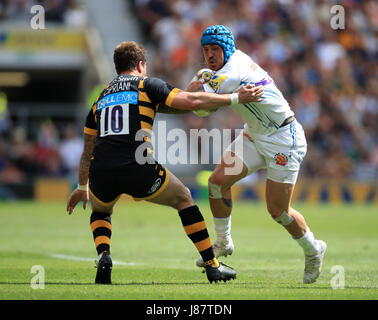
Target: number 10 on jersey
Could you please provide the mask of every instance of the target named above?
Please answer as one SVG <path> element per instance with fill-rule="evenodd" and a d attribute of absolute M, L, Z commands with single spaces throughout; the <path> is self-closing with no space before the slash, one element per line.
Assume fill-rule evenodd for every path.
<path fill-rule="evenodd" d="M 129 104 L 118 104 L 120 105 L 115 105 L 107 107 L 101 110 L 100 121 L 100 137 L 111 135 L 120 135 L 129 134 Z"/>

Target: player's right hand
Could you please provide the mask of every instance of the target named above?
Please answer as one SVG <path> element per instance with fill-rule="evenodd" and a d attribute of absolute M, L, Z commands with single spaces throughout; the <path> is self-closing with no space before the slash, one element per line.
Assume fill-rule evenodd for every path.
<path fill-rule="evenodd" d="M 72 192 L 67 201 L 66 210 L 70 216 L 76 206 L 80 201 L 83 201 L 83 209 L 85 210 L 87 206 L 87 204 L 89 200 L 89 195 L 88 191 L 85 191 L 76 189 Z"/>
<path fill-rule="evenodd" d="M 195 81 L 191 81 L 185 90 L 185 91 L 190 92 L 195 92 L 199 90 L 203 86 L 203 82 L 202 82 L 199 80 L 193 80 Z"/>

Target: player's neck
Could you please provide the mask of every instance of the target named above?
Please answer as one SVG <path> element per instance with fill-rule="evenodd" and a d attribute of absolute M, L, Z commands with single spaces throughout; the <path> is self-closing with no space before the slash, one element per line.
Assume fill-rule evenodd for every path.
<path fill-rule="evenodd" d="M 139 70 L 134 70 L 130 71 L 120 72 L 119 75 L 125 75 L 136 76 L 143 77 L 143 73 L 138 71 Z"/>

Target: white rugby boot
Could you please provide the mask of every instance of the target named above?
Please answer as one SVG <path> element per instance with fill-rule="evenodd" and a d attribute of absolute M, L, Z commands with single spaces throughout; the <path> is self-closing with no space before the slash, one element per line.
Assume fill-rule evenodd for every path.
<path fill-rule="evenodd" d="M 219 240 L 217 239 L 212 245 L 215 257 L 217 258 L 223 256 L 225 257 L 232 254 L 234 250 L 234 245 L 232 240 L 230 236 L 227 240 Z M 202 258 L 203 257 L 201 257 L 196 260 L 196 265 L 199 267 L 205 267 L 205 264 Z"/>
<path fill-rule="evenodd" d="M 319 248 L 319 249 L 318 253 L 314 255 L 308 256 L 305 255 L 305 267 L 304 272 L 303 283 L 308 284 L 315 282 L 319 276 L 322 268 L 323 258 L 327 248 L 327 246 L 325 242 L 321 240 L 316 240 L 318 244 Z"/>

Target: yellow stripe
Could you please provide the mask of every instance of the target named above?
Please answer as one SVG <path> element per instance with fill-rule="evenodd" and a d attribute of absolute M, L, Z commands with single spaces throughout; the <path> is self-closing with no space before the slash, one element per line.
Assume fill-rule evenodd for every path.
<path fill-rule="evenodd" d="M 170 107 L 171 107 L 172 102 L 175 97 L 176 96 L 179 91 L 180 93 L 180 89 L 176 88 L 174 88 L 169 94 L 167 98 L 166 99 L 165 104 Z"/>
<path fill-rule="evenodd" d="M 196 223 L 195 223 L 184 227 L 186 234 L 189 235 L 193 233 L 197 232 L 201 230 L 206 229 L 206 226 L 205 221 L 201 221 Z"/>
<path fill-rule="evenodd" d="M 194 243 L 198 251 L 201 252 L 211 247 L 211 243 L 210 238 L 207 238 L 203 240 L 198 242 Z"/>
<path fill-rule="evenodd" d="M 97 247 L 101 244 L 105 244 L 103 243 L 110 245 L 110 241 L 109 237 L 105 236 L 99 236 L 94 239 L 95 245 Z"/>
<path fill-rule="evenodd" d="M 142 115 L 148 116 L 149 117 L 153 119 L 154 119 L 155 114 L 154 110 L 148 107 L 140 106 L 139 107 L 139 113 Z"/>
<path fill-rule="evenodd" d="M 84 133 L 91 135 L 97 135 L 97 131 L 96 129 L 92 129 L 87 127 L 84 127 Z"/>
<path fill-rule="evenodd" d="M 150 200 L 156 197 L 162 192 L 166 189 L 167 186 L 169 181 L 170 175 L 169 171 L 165 168 L 164 168 L 166 172 L 166 178 L 162 186 L 153 194 L 147 197 L 143 198 L 137 198 L 133 197 L 133 198 L 135 201 Z"/>
<path fill-rule="evenodd" d="M 143 79 L 139 81 L 138 88 L 141 88 L 139 89 L 144 88 L 144 79 Z"/>
<path fill-rule="evenodd" d="M 219 263 L 217 259 L 217 258 L 214 257 L 214 258 L 210 260 L 205 262 L 205 266 L 206 265 L 214 266 L 218 268 L 219 267 Z"/>
<path fill-rule="evenodd" d="M 108 221 L 102 220 L 97 220 L 95 221 L 90 224 L 92 232 L 96 229 L 100 227 L 104 227 L 110 230 L 112 230 L 112 226 Z"/>
<path fill-rule="evenodd" d="M 89 191 L 90 195 L 94 198 L 94 200 L 102 205 L 102 206 L 107 207 L 112 207 L 118 200 L 121 196 L 120 194 L 117 198 L 110 202 L 106 202 L 108 203 L 102 201 L 95 196 L 91 190 L 90 188 Z"/>
<path fill-rule="evenodd" d="M 141 121 L 141 129 L 145 129 L 152 130 L 152 125 L 150 123 L 143 121 Z"/>
<path fill-rule="evenodd" d="M 148 96 L 145 92 L 139 92 L 138 99 L 140 101 L 147 102 L 151 103 L 151 102 Z"/>

